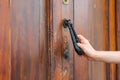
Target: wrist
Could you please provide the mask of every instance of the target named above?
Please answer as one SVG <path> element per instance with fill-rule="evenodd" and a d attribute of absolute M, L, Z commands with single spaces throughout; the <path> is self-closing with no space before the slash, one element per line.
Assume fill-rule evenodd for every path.
<path fill-rule="evenodd" d="M 99 51 L 97 51 L 95 50 L 91 56 L 95 61 L 100 61 L 100 55 Z"/>

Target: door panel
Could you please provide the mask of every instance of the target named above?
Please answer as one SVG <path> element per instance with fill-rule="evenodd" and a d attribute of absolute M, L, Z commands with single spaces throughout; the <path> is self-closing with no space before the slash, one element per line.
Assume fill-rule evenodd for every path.
<path fill-rule="evenodd" d="M 75 0 L 74 3 L 74 23 L 75 29 L 78 34 L 82 34 L 83 35 L 88 39 L 95 49 L 100 50 L 108 50 L 108 23 L 107 25 L 108 21 L 107 16 L 108 16 L 107 7 L 108 7 L 107 2 L 106 0 Z M 74 75 L 75 80 L 106 80 L 106 64 L 104 63 L 98 62 L 94 62 L 88 61 L 83 57 L 81 57 L 76 54 L 75 53 L 74 60 L 74 64 L 75 72 L 74 70 L 75 75 L 75 77 Z"/>
<path fill-rule="evenodd" d="M 9 0 L 0 0 L 0 80 L 10 80 L 11 74 L 11 31 L 10 18 L 10 14 L 9 10 L 10 12 L 9 5 Z"/>
<path fill-rule="evenodd" d="M 62 25 L 62 37 L 63 35 L 62 42 L 62 71 L 63 77 L 62 75 L 63 79 L 64 80 L 74 80 L 74 67 L 73 64 L 74 66 L 73 59 L 73 55 L 74 57 L 73 50 L 73 45 L 71 43 L 71 39 L 70 34 L 67 28 L 64 28 L 63 23 Z M 75 1 L 71 0 L 70 1 L 69 5 L 62 4 L 62 21 L 64 18 L 73 20 L 74 16 L 73 18 L 74 14 L 73 16 L 74 12 L 73 14 L 74 10 L 73 8 L 74 4 L 73 6 L 74 2 Z M 67 58 L 65 58 L 65 57 L 67 53 Z M 65 52 L 68 50 L 68 53 Z"/>
<path fill-rule="evenodd" d="M 59 80 L 63 79 L 70 80 L 93 80 L 106 80 L 106 65 L 105 63 L 97 62 L 93 62 L 87 61 L 82 55 L 81 57 L 76 54 L 73 48 L 72 42 L 70 36 L 69 30 L 64 28 L 63 29 L 62 22 L 64 18 L 71 19 L 74 24 L 75 29 L 78 34 L 82 34 L 89 39 L 91 44 L 98 50 L 108 50 L 108 10 L 107 12 L 108 6 L 108 2 L 105 0 L 93 0 L 91 1 L 87 0 L 83 0 L 79 1 L 79 0 L 72 1 L 67 5 L 63 4 L 62 1 L 63 0 L 59 1 L 52 0 L 49 2 L 50 6 L 50 17 L 49 15 L 50 26 L 48 27 L 50 32 L 48 35 L 49 37 L 50 35 L 50 47 L 49 45 L 50 50 L 51 58 L 50 56 L 51 62 L 50 60 L 51 72 L 50 70 L 52 80 Z M 67 60 L 64 56 L 64 52 L 68 49 L 69 50 Z M 62 52 L 61 50 L 62 47 Z M 62 29 L 62 33 L 61 31 Z M 61 38 L 62 36 L 62 40 Z M 67 49 L 66 48 L 67 45 Z"/>
<path fill-rule="evenodd" d="M 73 47 L 71 43 L 71 40 L 70 35 L 68 31 L 68 30 L 63 27 L 63 22 L 62 22 L 64 18 L 68 18 L 73 19 L 73 2 L 74 1 L 70 0 L 70 4 L 68 5 L 61 4 L 63 3 L 62 0 L 57 0 L 59 1 L 53 0 L 50 1 L 52 2 L 49 2 L 50 6 L 50 13 L 49 17 L 50 25 L 48 28 L 50 32 L 49 32 L 48 36 L 50 36 L 49 41 L 51 41 L 47 44 L 49 44 L 50 56 L 51 56 L 50 59 L 52 61 L 49 61 L 50 65 L 49 65 L 51 68 L 50 75 L 51 73 L 50 77 L 51 75 L 50 79 L 53 80 L 73 80 L 73 74 L 74 76 L 73 67 Z M 65 58 L 65 52 L 66 50 L 70 51 L 66 54 L 68 54 L 67 58 Z"/>
<path fill-rule="evenodd" d="M 117 31 L 116 29 L 117 33 L 117 50 L 119 50 L 120 52 L 120 0 L 116 0 L 116 6 L 117 4 L 116 8 L 116 12 L 117 10 L 116 15 L 116 19 L 117 17 L 116 21 L 117 25 L 116 24 L 117 28 Z M 120 80 L 120 65 L 117 65 L 117 80 Z"/>
<path fill-rule="evenodd" d="M 12 74 L 11 79 L 14 80 L 47 80 L 47 51 L 46 30 L 46 17 L 45 19 L 46 14 L 45 9 L 46 11 L 45 3 L 46 5 L 45 0 L 11 0 L 12 18 L 12 48 L 12 62 L 11 66 L 12 72 L 11 72 Z"/>
<path fill-rule="evenodd" d="M 48 17 L 50 26 L 48 26 L 48 30 L 49 30 L 48 36 L 50 36 L 49 40 L 50 42 L 48 44 L 50 55 L 49 59 L 52 61 L 49 61 L 50 65 L 49 65 L 51 69 L 50 74 L 50 79 L 53 80 L 73 80 L 73 74 L 74 76 L 73 69 L 73 48 L 72 44 L 69 43 L 71 43 L 71 39 L 69 33 L 67 29 L 64 29 L 63 24 L 63 22 L 62 22 L 64 18 L 68 18 L 72 19 L 73 17 L 73 2 L 74 1 L 70 0 L 70 4 L 68 5 L 63 5 L 62 2 L 63 4 L 62 0 L 57 0 L 59 1 L 53 0 L 51 0 L 49 3 L 50 8 L 50 12 Z M 70 51 L 67 53 L 69 54 L 67 59 L 65 59 L 64 54 L 66 50 Z"/>
<path fill-rule="evenodd" d="M 62 51 L 62 45 L 61 44 L 62 40 L 61 35 L 62 37 L 61 33 L 61 29 L 62 29 L 60 22 L 61 23 L 62 16 L 61 9 L 62 7 L 60 3 L 61 3 L 61 0 L 53 0 L 53 2 L 51 6 L 52 6 L 52 13 L 53 17 L 52 15 L 53 22 L 52 20 L 52 26 L 50 26 L 51 28 L 50 32 L 52 35 L 51 42 L 49 43 L 52 43 L 51 47 L 52 51 L 51 56 L 51 66 L 50 64 L 51 68 L 51 80 L 62 80 L 62 61 L 61 57 L 62 53 L 61 55 Z"/>

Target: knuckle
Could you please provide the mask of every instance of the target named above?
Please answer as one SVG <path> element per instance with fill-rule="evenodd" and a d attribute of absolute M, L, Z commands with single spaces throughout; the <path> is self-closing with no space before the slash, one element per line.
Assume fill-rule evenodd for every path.
<path fill-rule="evenodd" d="M 89 43 L 89 42 L 86 38 L 85 43 Z"/>

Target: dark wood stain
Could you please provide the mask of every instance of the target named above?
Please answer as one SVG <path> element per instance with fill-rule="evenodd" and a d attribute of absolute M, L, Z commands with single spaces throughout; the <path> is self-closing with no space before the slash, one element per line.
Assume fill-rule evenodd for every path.
<path fill-rule="evenodd" d="M 12 4 L 11 2 L 12 8 L 12 45 L 12 75 L 11 79 L 14 80 L 45 80 L 47 79 L 46 75 L 47 77 L 47 55 L 46 32 L 46 15 L 45 11 L 46 9 L 45 0 L 25 0 L 27 1 L 21 0 L 12 0 Z"/>
<path fill-rule="evenodd" d="M 110 40 L 109 41 L 110 36 L 109 25 L 109 13 L 108 9 L 109 5 L 109 1 L 103 0 L 70 0 L 70 3 L 68 5 L 64 5 L 62 1 L 63 0 L 0 0 L 0 80 L 103 80 L 112 79 L 110 78 L 112 74 L 107 74 L 110 73 L 110 66 L 108 65 L 106 68 L 106 63 L 88 61 L 87 59 L 82 56 L 78 56 L 74 51 L 70 35 L 69 30 L 64 28 L 63 26 L 63 22 L 62 22 L 64 18 L 71 19 L 74 24 L 75 31 L 79 34 L 83 34 L 97 50 L 109 50 Z M 116 19 L 117 27 L 116 31 L 117 33 L 117 49 L 120 50 L 120 24 L 119 26 L 120 13 L 119 6 L 120 0 L 116 0 Z M 120 65 L 117 65 L 117 80 L 120 80 Z M 65 50 L 68 50 L 68 57 L 66 58 L 65 59 L 64 54 Z M 108 66 L 109 69 L 105 70 Z"/>
<path fill-rule="evenodd" d="M 116 24 L 117 28 L 116 32 L 117 36 L 117 50 L 120 50 L 120 0 L 116 0 L 116 22 L 117 26 Z M 120 65 L 117 65 L 117 80 L 120 80 Z"/>

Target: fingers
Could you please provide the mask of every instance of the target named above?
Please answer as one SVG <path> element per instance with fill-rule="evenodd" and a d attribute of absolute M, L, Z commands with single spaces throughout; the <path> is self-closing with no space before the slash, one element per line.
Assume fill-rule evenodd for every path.
<path fill-rule="evenodd" d="M 83 47 L 81 43 L 77 43 L 78 47 L 82 48 Z"/>
<path fill-rule="evenodd" d="M 79 40 L 80 38 L 81 43 L 88 42 L 89 42 L 86 38 L 81 35 L 78 35 Z"/>
<path fill-rule="evenodd" d="M 77 36 L 81 39 L 85 39 L 86 38 L 81 35 L 79 35 Z"/>

